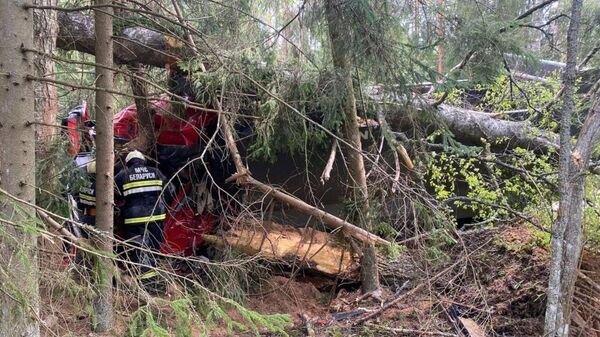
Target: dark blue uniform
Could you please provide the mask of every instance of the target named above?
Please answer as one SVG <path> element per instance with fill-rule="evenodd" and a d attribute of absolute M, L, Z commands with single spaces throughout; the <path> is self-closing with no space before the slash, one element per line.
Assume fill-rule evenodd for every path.
<path fill-rule="evenodd" d="M 81 220 L 84 224 L 91 225 L 95 225 L 96 209 L 96 182 L 95 177 L 90 175 L 88 180 L 79 190 L 77 197 L 77 208 L 81 211 L 83 216 Z"/>
<path fill-rule="evenodd" d="M 116 198 L 124 201 L 124 205 L 120 207 L 120 213 L 123 218 L 127 239 L 134 239 L 132 243 L 146 249 L 159 250 L 163 237 L 163 221 L 166 216 L 166 209 L 162 194 L 168 179 L 156 168 L 147 166 L 142 159 L 134 158 L 127 163 L 127 167 L 117 174 L 115 178 L 116 190 Z M 157 262 L 155 256 L 143 250 L 136 250 L 130 259 L 141 264 L 142 273 L 149 271 L 151 267 L 155 267 Z"/>

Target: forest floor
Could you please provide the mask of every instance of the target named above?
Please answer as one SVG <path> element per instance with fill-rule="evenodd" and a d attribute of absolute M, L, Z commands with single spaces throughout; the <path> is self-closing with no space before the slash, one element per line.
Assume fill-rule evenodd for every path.
<path fill-rule="evenodd" d="M 265 314 L 285 313 L 290 315 L 294 325 L 288 330 L 290 336 L 382 336 L 386 335 L 405 336 L 516 336 L 520 337 L 541 336 L 545 303 L 545 288 L 547 284 L 549 254 L 545 248 L 548 236 L 523 224 L 461 234 L 457 242 L 448 245 L 445 253 L 422 246 L 409 247 L 401 256 L 407 261 L 405 275 L 400 275 L 369 297 L 362 296 L 355 283 L 335 286 L 335 281 L 327 278 L 299 274 L 290 279 L 288 275 L 270 276 L 259 295 L 249 296 L 246 307 Z M 42 303 L 43 336 L 88 336 L 92 337 L 125 336 L 130 316 L 124 312 L 116 310 L 114 330 L 108 334 L 90 333 L 89 298 L 69 289 L 69 282 L 64 279 L 54 280 L 60 272 L 48 272 L 44 268 L 48 282 L 41 289 Z M 573 336 L 600 337 L 600 256 L 589 249 L 584 252 L 579 280 L 577 284 L 573 330 Z M 355 324 L 361 316 L 376 313 L 375 317 L 362 324 Z M 56 261 L 58 254 L 49 254 L 53 249 L 47 249 L 45 259 Z M 218 327 L 210 334 L 214 336 L 228 335 Z M 117 299 L 120 308 L 127 307 L 127 299 Z M 391 299 L 398 302 L 382 310 Z"/>

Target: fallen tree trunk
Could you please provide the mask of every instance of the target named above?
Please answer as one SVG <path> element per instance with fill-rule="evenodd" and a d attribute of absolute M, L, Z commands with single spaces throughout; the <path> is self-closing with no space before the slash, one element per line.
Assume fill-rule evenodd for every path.
<path fill-rule="evenodd" d="M 162 67 L 190 54 L 190 49 L 177 37 L 147 28 L 141 27 L 130 27 L 124 29 L 113 37 L 114 41 L 114 58 L 116 63 L 125 64 L 142 64 Z M 57 47 L 66 50 L 74 50 L 95 55 L 95 39 L 94 28 L 95 24 L 93 18 L 80 12 L 58 12 L 59 29 L 57 40 Z"/>
<path fill-rule="evenodd" d="M 559 148 L 557 135 L 535 127 L 527 122 L 512 121 L 496 119 L 496 114 L 484 113 L 465 109 L 445 104 L 441 104 L 434 112 L 437 117 L 447 125 L 457 138 L 478 142 L 483 138 L 492 144 L 500 141 L 503 145 L 507 143 L 513 147 L 521 147 L 533 149 L 539 148 L 544 149 L 550 148 L 555 149 Z"/>
<path fill-rule="evenodd" d="M 339 276 L 345 278 L 357 279 L 359 264 L 359 258 L 352 248 L 335 242 L 333 235 L 310 228 L 306 229 L 295 228 L 274 223 L 264 226 L 256 222 L 238 226 L 220 236 L 214 235 L 205 235 L 204 239 L 209 243 L 221 247 L 228 246 L 249 255 L 259 255 L 273 262 L 285 262 L 304 268 L 318 271 L 329 276 Z"/>
<path fill-rule="evenodd" d="M 525 122 L 515 122 L 495 119 L 492 114 L 487 114 L 443 104 L 436 109 L 431 109 L 432 113 L 445 123 L 458 139 L 466 139 L 478 142 L 481 138 L 485 138 L 492 142 L 509 137 L 511 145 L 530 148 L 557 148 L 557 136 L 534 127 Z M 160 67 L 195 53 L 182 40 L 176 37 L 143 27 L 132 27 L 123 29 L 115 38 L 114 51 L 115 62 L 126 64 L 134 64 L 138 63 Z M 57 46 L 64 50 L 75 50 L 91 54 L 95 53 L 94 19 L 79 12 L 58 12 L 59 30 L 57 41 Z M 392 128 L 397 129 L 394 119 L 390 118 Z"/>
<path fill-rule="evenodd" d="M 430 102 L 414 102 L 408 105 L 409 108 L 424 110 L 431 114 L 434 119 L 444 124 L 454 135 L 456 139 L 464 143 L 471 143 L 480 144 L 482 138 L 492 144 L 498 144 L 507 148 L 521 147 L 530 149 L 555 150 L 559 148 L 557 134 L 535 127 L 526 121 L 511 121 L 497 118 L 503 113 L 489 113 L 466 109 L 446 104 L 441 104 L 434 108 Z M 407 114 L 388 110 L 388 119 L 391 129 L 395 131 L 415 129 L 414 119 L 407 118 Z M 384 101 L 380 97 L 372 96 L 374 101 Z"/>

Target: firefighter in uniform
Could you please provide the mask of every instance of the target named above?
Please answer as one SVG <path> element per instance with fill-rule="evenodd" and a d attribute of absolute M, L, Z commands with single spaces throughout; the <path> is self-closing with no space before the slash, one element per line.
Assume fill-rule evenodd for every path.
<path fill-rule="evenodd" d="M 96 210 L 96 162 L 91 160 L 86 166 L 86 170 L 88 175 L 88 179 L 84 185 L 79 189 L 77 201 L 77 206 L 83 215 L 81 220 L 84 224 L 91 225 L 95 225 Z M 88 236 L 84 234 L 86 237 Z"/>
<path fill-rule="evenodd" d="M 85 170 L 87 174 L 87 179 L 75 194 L 76 207 L 81 215 L 78 220 L 82 223 L 87 225 L 94 226 L 96 217 L 96 163 L 94 159 L 85 166 Z M 63 244 L 65 252 L 69 254 L 64 260 L 65 264 L 73 262 L 77 265 L 86 267 L 84 258 L 79 254 L 74 246 L 66 241 Z M 80 235 L 84 238 L 90 238 L 86 229 L 78 228 L 76 235 Z M 69 226 L 80 226 L 74 225 L 67 225 Z M 69 230 L 74 230 L 73 227 Z"/>
<path fill-rule="evenodd" d="M 142 249 L 135 249 L 129 257 L 133 262 L 140 264 L 142 283 L 149 292 L 159 292 L 156 273 L 151 269 L 157 265 L 157 260 L 155 255 L 148 251 L 158 251 L 163 238 L 163 221 L 166 216 L 166 209 L 163 199 L 163 192 L 167 181 L 164 175 L 156 168 L 148 166 L 142 153 L 138 151 L 131 151 L 126 158 L 126 167 L 116 175 L 115 179 L 117 204 L 124 203 L 120 208 L 120 213 L 123 218 L 126 235 L 126 239 Z"/>

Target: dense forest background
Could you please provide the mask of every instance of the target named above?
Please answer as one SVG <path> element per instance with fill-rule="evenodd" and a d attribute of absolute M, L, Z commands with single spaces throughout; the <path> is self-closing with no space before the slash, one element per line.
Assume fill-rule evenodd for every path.
<path fill-rule="evenodd" d="M 0 11 L 0 234 L 2 240 L 0 334 L 11 336 L 79 336 L 314 335 L 567 336 L 598 336 L 600 332 L 600 255 L 600 213 L 598 144 L 600 135 L 600 2 L 592 0 L 308 0 L 298 1 L 220 0 L 132 0 L 116 1 L 1 0 Z M 237 211 L 222 211 L 202 253 L 186 257 L 164 257 L 158 272 L 169 284 L 166 296 L 149 296 L 135 282 L 136 276 L 113 250 L 113 244 L 128 246 L 113 234 L 113 168 L 126 151 L 139 149 L 161 164 L 153 122 L 155 114 L 179 119 L 190 106 L 218 115 L 214 129 L 200 130 L 203 146 L 173 175 L 203 175 L 197 185 L 213 186 Z M 98 216 L 91 241 L 72 236 L 69 193 L 86 179 L 74 165 L 67 129 L 61 122 L 75 106 L 85 103 L 96 126 L 95 143 L 88 148 L 98 159 Z M 125 144 L 113 141 L 113 115 L 132 104 L 137 110 L 139 135 Z M 63 241 L 75 245 L 92 262 L 93 270 L 82 273 L 77 265 L 63 263 Z M 324 272 L 310 246 L 314 240 L 326 247 L 323 259 L 334 266 Z M 241 247 L 240 240 L 249 232 L 262 234 L 258 250 Z M 151 105 L 160 97 L 169 103 L 162 111 Z M 173 75 L 177 70 L 185 74 L 183 88 Z M 290 240 L 289 254 L 283 254 L 283 236 Z M 308 235 L 312 232 L 305 255 L 299 254 Z M 340 273 L 347 260 L 352 273 Z"/>

